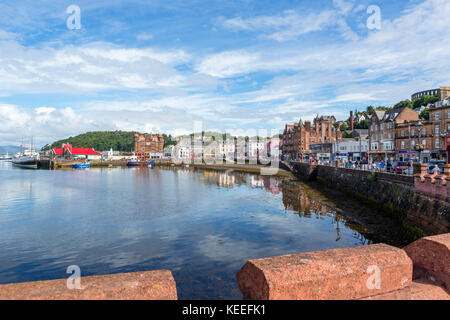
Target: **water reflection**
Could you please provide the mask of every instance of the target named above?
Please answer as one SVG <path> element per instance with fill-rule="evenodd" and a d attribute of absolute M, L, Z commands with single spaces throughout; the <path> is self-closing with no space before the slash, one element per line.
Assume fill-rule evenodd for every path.
<path fill-rule="evenodd" d="M 78 264 L 85 276 L 89 275 L 159 269 L 169 269 L 174 273 L 180 298 L 199 299 L 241 299 L 235 280 L 236 273 L 248 259 L 359 245 L 368 243 L 364 231 L 347 216 L 350 209 L 335 203 L 322 194 L 296 181 L 268 176 L 227 171 L 211 171 L 192 168 L 121 168 L 93 169 L 86 171 L 42 171 L 12 170 L 7 166 L 0 166 L 0 270 L 0 283 L 41 280 L 67 277 L 65 271 L 68 265 Z"/>

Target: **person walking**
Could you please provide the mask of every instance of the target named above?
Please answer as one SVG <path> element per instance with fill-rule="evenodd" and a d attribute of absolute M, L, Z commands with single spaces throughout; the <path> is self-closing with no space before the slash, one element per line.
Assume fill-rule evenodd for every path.
<path fill-rule="evenodd" d="M 380 164 L 380 168 L 382 172 L 386 166 L 386 165 L 384 161 L 383 159 Z"/>
<path fill-rule="evenodd" d="M 386 168 L 387 170 L 387 172 L 391 172 L 392 165 L 390 161 L 388 160 Z"/>

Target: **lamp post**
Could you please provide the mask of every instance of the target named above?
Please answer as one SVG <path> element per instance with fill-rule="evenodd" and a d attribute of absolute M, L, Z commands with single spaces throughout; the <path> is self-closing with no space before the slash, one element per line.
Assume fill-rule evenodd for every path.
<path fill-rule="evenodd" d="M 411 151 L 411 133 L 410 124 L 408 124 L 408 132 L 409 136 L 408 149 L 408 155 L 410 163 L 412 161 L 411 158 L 412 158 Z"/>
<path fill-rule="evenodd" d="M 421 130 L 423 125 L 419 120 L 417 124 L 416 123 L 416 127 L 418 127 L 419 138 L 419 142 L 415 147 L 415 148 L 419 153 L 419 163 L 421 164 L 422 162 L 421 153 L 424 149 L 424 147 L 421 143 Z"/>

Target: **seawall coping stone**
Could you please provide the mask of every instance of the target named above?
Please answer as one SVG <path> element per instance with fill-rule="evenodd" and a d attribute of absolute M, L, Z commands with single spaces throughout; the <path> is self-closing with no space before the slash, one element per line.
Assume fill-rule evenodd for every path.
<path fill-rule="evenodd" d="M 414 278 L 424 278 L 437 284 L 444 286 L 450 294 L 450 234 L 442 234 L 440 235 L 426 237 L 418 240 L 405 247 L 404 249 L 413 262 L 414 266 Z"/>
<path fill-rule="evenodd" d="M 248 261 L 237 274 L 237 281 L 243 295 L 244 299 L 267 300 L 321 300 L 334 299 L 338 300 L 357 299 L 398 290 L 406 287 L 411 284 L 413 267 L 411 260 L 403 250 L 384 244 L 376 244 L 367 246 L 302 253 L 293 255 L 257 259 Z"/>
<path fill-rule="evenodd" d="M 0 285 L 0 300 L 177 300 L 177 293 L 176 284 L 171 272 L 167 270 L 157 270 L 155 271 L 137 272 L 95 276 L 81 277 L 80 280 L 81 289 L 68 289 L 67 283 L 68 279 L 62 279 L 43 281 L 17 283 Z"/>

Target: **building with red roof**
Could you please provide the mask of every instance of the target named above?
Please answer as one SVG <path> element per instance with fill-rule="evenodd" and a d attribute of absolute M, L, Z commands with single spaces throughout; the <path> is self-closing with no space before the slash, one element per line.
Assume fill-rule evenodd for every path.
<path fill-rule="evenodd" d="M 52 155 L 57 158 L 72 159 L 85 159 L 92 160 L 101 159 L 102 154 L 98 152 L 97 152 L 92 148 L 75 148 L 73 147 L 69 144 L 63 144 L 61 148 L 53 148 L 52 151 Z"/>

